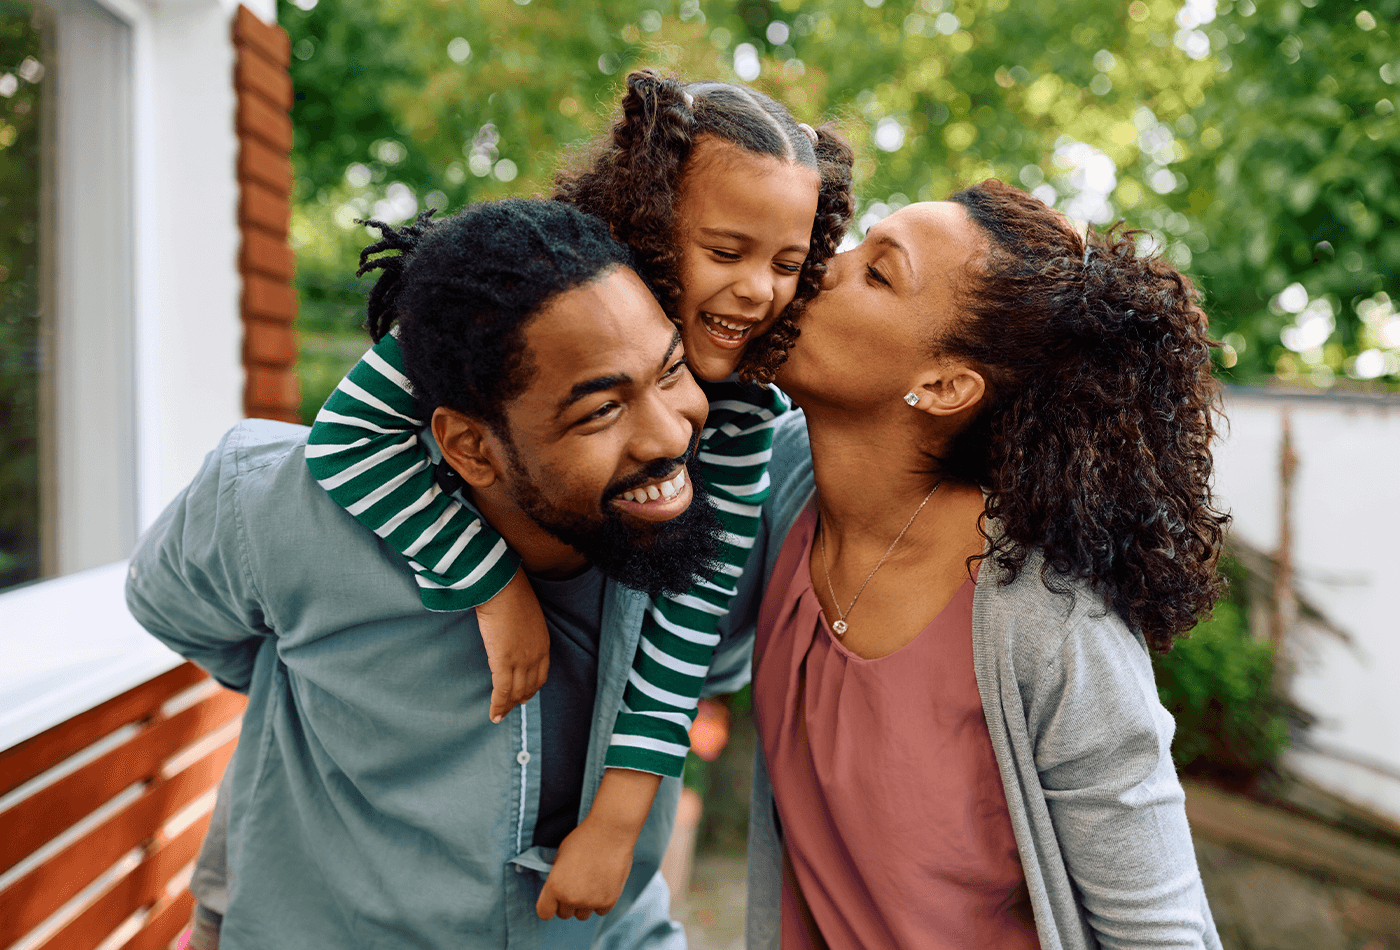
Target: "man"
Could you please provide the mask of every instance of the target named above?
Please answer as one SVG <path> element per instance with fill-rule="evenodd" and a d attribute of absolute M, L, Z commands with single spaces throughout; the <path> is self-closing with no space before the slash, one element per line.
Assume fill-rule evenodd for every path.
<path fill-rule="evenodd" d="M 306 469 L 305 429 L 254 421 L 235 428 L 153 527 L 133 558 L 127 601 L 150 632 L 250 699 L 229 782 L 228 862 L 232 880 L 221 936 L 223 950 L 262 948 L 684 947 L 658 868 L 670 831 L 680 784 L 666 781 L 639 836 L 623 899 L 603 918 L 540 921 L 534 907 L 555 846 L 592 804 L 648 597 L 617 579 L 644 587 L 649 573 L 674 576 L 700 571 L 716 525 L 705 502 L 669 504 L 644 518 L 629 515 L 621 494 L 673 477 L 691 456 L 706 413 L 705 398 L 684 367 L 679 337 L 602 224 L 561 203 L 515 201 L 477 207 L 433 227 L 388 231 L 377 249 L 399 250 L 371 295 L 371 305 L 399 315 L 408 359 L 418 396 L 436 407 L 429 444 L 466 483 L 462 491 L 519 556 L 544 609 L 551 636 L 550 676 L 543 691 L 495 726 L 486 718 L 492 682 L 473 612 L 435 613 L 423 609 L 409 565 L 329 498 Z M 733 632 L 756 611 L 762 540 L 741 585 L 709 678 L 712 691 L 734 689 L 747 678 L 747 640 Z"/>

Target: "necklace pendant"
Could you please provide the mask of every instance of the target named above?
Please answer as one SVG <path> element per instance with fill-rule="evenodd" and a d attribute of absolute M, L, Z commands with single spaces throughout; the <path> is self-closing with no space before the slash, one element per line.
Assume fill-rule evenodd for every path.
<path fill-rule="evenodd" d="M 843 636 L 846 632 L 848 628 L 848 624 L 843 620 L 838 620 L 832 624 L 832 631 L 839 637 Z"/>

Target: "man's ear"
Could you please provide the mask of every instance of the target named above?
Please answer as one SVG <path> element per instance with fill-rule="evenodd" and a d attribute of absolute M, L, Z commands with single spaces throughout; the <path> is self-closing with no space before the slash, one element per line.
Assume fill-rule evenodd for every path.
<path fill-rule="evenodd" d="M 910 393 L 916 400 L 905 399 L 913 408 L 937 416 L 952 416 L 976 407 L 986 394 L 986 381 L 980 372 L 962 362 L 950 360 L 944 360 L 922 373 Z"/>
<path fill-rule="evenodd" d="M 467 484 L 475 488 L 485 488 L 495 483 L 503 473 L 501 466 L 503 460 L 498 448 L 498 440 L 484 423 L 451 408 L 440 406 L 434 411 L 431 421 L 431 431 L 445 459 Z"/>

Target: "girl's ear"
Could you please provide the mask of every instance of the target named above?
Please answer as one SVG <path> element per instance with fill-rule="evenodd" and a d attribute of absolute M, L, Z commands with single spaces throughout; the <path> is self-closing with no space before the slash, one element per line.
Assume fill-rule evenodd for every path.
<path fill-rule="evenodd" d="M 485 424 L 456 410 L 440 406 L 434 411 L 431 422 L 431 431 L 448 464 L 472 487 L 482 489 L 494 484 L 503 474 L 502 463 L 496 440 Z"/>
<path fill-rule="evenodd" d="M 919 375 L 915 385 L 903 400 L 914 409 L 941 417 L 953 416 L 976 407 L 986 394 L 986 382 L 981 373 L 966 364 L 950 360 L 944 360 Z"/>

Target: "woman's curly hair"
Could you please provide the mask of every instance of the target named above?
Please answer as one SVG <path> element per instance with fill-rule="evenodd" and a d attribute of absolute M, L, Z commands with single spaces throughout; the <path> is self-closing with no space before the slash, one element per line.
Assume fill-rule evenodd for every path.
<path fill-rule="evenodd" d="M 992 179 L 951 196 L 982 231 L 989 249 L 972 266 L 959 295 L 970 317 L 938 341 L 941 350 L 966 358 L 983 370 L 988 386 L 987 406 L 955 440 L 943 462 L 948 475 L 977 483 L 988 493 L 981 526 L 990 543 L 988 554 L 1014 579 L 1033 549 L 1043 553 L 1042 579 L 1053 589 L 1065 590 L 1064 578 L 1083 578 L 1156 650 L 1168 651 L 1175 638 L 1208 614 L 1223 588 L 1215 566 L 1229 516 L 1214 507 L 1211 487 L 1214 416 L 1219 410 L 1219 386 L 1212 377 L 1207 323 L 1192 282 L 1157 256 L 1139 252 L 1136 232 L 1117 228 L 1081 238 L 1063 216 L 1019 190 Z"/>
<path fill-rule="evenodd" d="M 795 297 L 766 334 L 749 345 L 739 368 L 741 378 L 760 383 L 771 382 L 799 333 L 797 322 L 808 301 L 815 296 L 853 213 L 851 146 L 828 124 L 815 129 L 815 144 L 782 104 L 745 86 L 721 82 L 686 82 L 639 69 L 627 77 L 627 90 L 610 133 L 583 153 L 578 167 L 557 174 L 554 196 L 608 221 L 616 238 L 632 247 L 638 261 L 638 271 L 673 321 L 678 321 L 677 307 L 682 293 L 676 210 L 693 145 L 705 135 L 724 140 L 754 153 L 818 170 L 821 184 L 809 251 L 801 271 Z"/>

